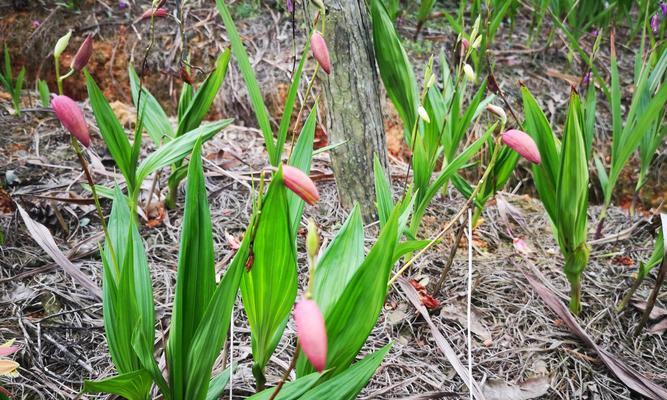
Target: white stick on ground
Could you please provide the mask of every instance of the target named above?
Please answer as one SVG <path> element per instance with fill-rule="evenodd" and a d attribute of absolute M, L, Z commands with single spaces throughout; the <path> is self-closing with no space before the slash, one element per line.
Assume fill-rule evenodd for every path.
<path fill-rule="evenodd" d="M 468 207 L 468 228 L 467 232 L 468 246 L 468 269 L 467 292 L 467 336 L 468 358 L 468 371 L 470 379 L 472 380 L 472 352 L 471 315 L 472 282 L 472 273 L 473 269 L 472 258 L 472 220 L 471 209 Z M 470 389 L 470 400 L 473 400 L 473 393 Z"/>

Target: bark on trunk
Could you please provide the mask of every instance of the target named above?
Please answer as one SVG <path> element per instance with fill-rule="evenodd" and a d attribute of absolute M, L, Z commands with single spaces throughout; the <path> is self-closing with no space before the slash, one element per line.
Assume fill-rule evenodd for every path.
<path fill-rule="evenodd" d="M 325 2 L 327 7 L 325 40 L 329 49 L 332 66 L 331 76 L 321 73 L 327 117 L 326 125 L 330 144 L 346 143 L 332 150 L 332 162 L 339 198 L 343 207 L 350 208 L 356 201 L 360 205 L 365 221 L 376 219 L 375 195 L 373 173 L 373 159 L 376 154 L 386 171 L 387 160 L 384 128 L 381 109 L 379 80 L 371 36 L 371 25 L 365 2 L 361 0 L 330 0 Z"/>

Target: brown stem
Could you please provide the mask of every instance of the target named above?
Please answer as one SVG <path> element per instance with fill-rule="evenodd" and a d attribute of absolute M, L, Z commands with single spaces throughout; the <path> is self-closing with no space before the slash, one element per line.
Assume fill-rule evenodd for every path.
<path fill-rule="evenodd" d="M 635 336 L 638 336 L 641 331 L 648 321 L 651 312 L 655 305 L 659 292 L 667 274 L 667 256 L 665 256 L 662 261 L 661 266 L 656 279 L 655 285 L 648 300 L 647 299 L 647 304 L 641 319 L 634 333 Z"/>
<path fill-rule="evenodd" d="M 282 388 L 288 378 L 291 371 L 295 368 L 298 357 L 300 350 L 300 346 L 297 344 L 292 358 L 289 366 L 287 370 L 286 370 L 271 396 L 270 396 L 269 400 L 274 400 Z"/>
<path fill-rule="evenodd" d="M 458 246 L 462 238 L 465 228 L 465 223 L 461 223 L 457 232 L 456 237 L 453 244 L 448 257 L 447 262 L 441 273 L 440 277 L 433 290 L 433 296 L 437 296 L 451 268 L 453 261 L 458 249 Z"/>
<path fill-rule="evenodd" d="M 110 238 L 104 216 L 96 189 L 94 181 L 90 172 L 88 163 L 84 157 L 80 146 L 76 139 L 72 136 L 71 142 L 86 177 L 92 192 L 97 212 L 100 219 L 105 238 L 106 243 L 109 249 L 113 264 L 117 272 L 119 272 L 119 266 Z"/>

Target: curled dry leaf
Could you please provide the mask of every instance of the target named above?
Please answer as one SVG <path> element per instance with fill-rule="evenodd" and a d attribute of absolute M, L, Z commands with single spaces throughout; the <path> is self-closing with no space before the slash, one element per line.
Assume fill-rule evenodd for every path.
<path fill-rule="evenodd" d="M 546 394 L 549 388 L 549 381 L 547 376 L 535 376 L 518 383 L 510 383 L 503 380 L 488 380 L 483 384 L 482 389 L 487 400 L 526 400 L 538 398 Z"/>

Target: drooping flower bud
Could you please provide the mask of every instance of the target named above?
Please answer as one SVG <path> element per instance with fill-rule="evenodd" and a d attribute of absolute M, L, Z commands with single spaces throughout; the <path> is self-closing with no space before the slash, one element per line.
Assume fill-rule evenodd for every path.
<path fill-rule="evenodd" d="M 469 48 L 470 44 L 468 40 L 462 37 L 461 42 L 462 49 L 464 53 L 467 52 L 468 48 Z"/>
<path fill-rule="evenodd" d="M 90 147 L 90 137 L 88 128 L 82 111 L 76 103 L 71 98 L 61 95 L 53 98 L 51 105 L 57 117 L 65 128 L 83 145 L 86 147 Z"/>
<path fill-rule="evenodd" d="M 486 107 L 486 110 L 491 113 L 498 117 L 502 122 L 504 124 L 505 124 L 507 120 L 507 116 L 503 108 L 492 104 L 488 104 Z"/>
<path fill-rule="evenodd" d="M 0 359 L 0 376 L 11 377 L 18 377 L 18 369 L 20 365 L 16 361 L 10 360 Z"/>
<path fill-rule="evenodd" d="M 286 7 L 288 12 L 290 13 L 294 13 L 295 9 L 294 4 L 294 0 L 286 0 Z"/>
<path fill-rule="evenodd" d="M 474 82 L 476 81 L 476 75 L 473 69 L 469 64 L 465 64 L 463 67 L 463 70 L 466 77 L 469 81 Z"/>
<path fill-rule="evenodd" d="M 10 355 L 11 355 L 19 350 L 18 346 L 13 345 L 14 341 L 14 339 L 13 339 L 9 341 L 4 343 L 5 344 L 0 345 L 0 357 L 6 357 Z"/>
<path fill-rule="evenodd" d="M 527 134 L 519 130 L 511 129 L 502 134 L 502 142 L 528 160 L 536 164 L 541 164 L 541 157 L 536 144 L 532 138 Z"/>
<path fill-rule="evenodd" d="M 320 198 L 318 190 L 312 180 L 303 172 L 297 168 L 290 166 L 282 166 L 283 174 L 283 179 L 285 186 L 301 198 L 310 205 L 314 205 Z"/>
<path fill-rule="evenodd" d="M 478 49 L 481 43 L 482 37 L 483 36 L 477 36 L 477 37 L 472 44 L 472 48 L 474 49 Z"/>
<path fill-rule="evenodd" d="M 71 29 L 67 34 L 58 39 L 54 48 L 53 53 L 55 58 L 59 58 L 60 56 L 67 47 L 72 34 L 72 33 Z"/>
<path fill-rule="evenodd" d="M 302 350 L 310 362 L 318 372 L 322 372 L 326 368 L 327 352 L 327 337 L 324 319 L 320 310 L 315 301 L 311 300 L 301 300 L 295 305 L 294 318 L 296 325 L 297 336 Z"/>
<path fill-rule="evenodd" d="M 662 14 L 663 17 L 667 17 L 667 3 L 666 3 L 663 1 L 660 2 L 660 7 Z"/>
<path fill-rule="evenodd" d="M 420 118 L 427 123 L 430 123 L 430 118 L 426 110 L 423 106 L 420 105 L 417 110 Z"/>
<path fill-rule="evenodd" d="M 312 3 L 322 11 L 325 11 L 326 9 L 324 4 L 322 0 L 311 0 Z"/>
<path fill-rule="evenodd" d="M 306 241 L 306 247 L 309 258 L 313 260 L 316 258 L 319 251 L 320 245 L 320 241 L 317 224 L 315 222 L 312 218 L 309 218 L 308 223 Z"/>
<path fill-rule="evenodd" d="M 654 34 L 657 34 L 659 29 L 659 15 L 657 12 L 651 17 L 650 24 L 651 28 Z"/>
<path fill-rule="evenodd" d="M 79 72 L 86 66 L 92 54 L 93 48 L 93 40 L 92 35 L 88 35 L 84 41 L 81 45 L 73 59 L 71 64 L 71 68 L 76 71 Z"/>
<path fill-rule="evenodd" d="M 142 20 L 151 19 L 151 17 L 158 18 L 162 18 L 167 16 L 169 11 L 165 8 L 158 8 L 154 10 L 150 9 L 146 10 L 142 15 L 140 19 Z"/>
<path fill-rule="evenodd" d="M 311 38 L 311 43 L 310 43 L 313 55 L 325 73 L 330 74 L 331 72 L 331 66 L 329 54 L 328 49 L 326 43 L 324 39 L 319 31 L 314 31 L 314 32 Z"/>

